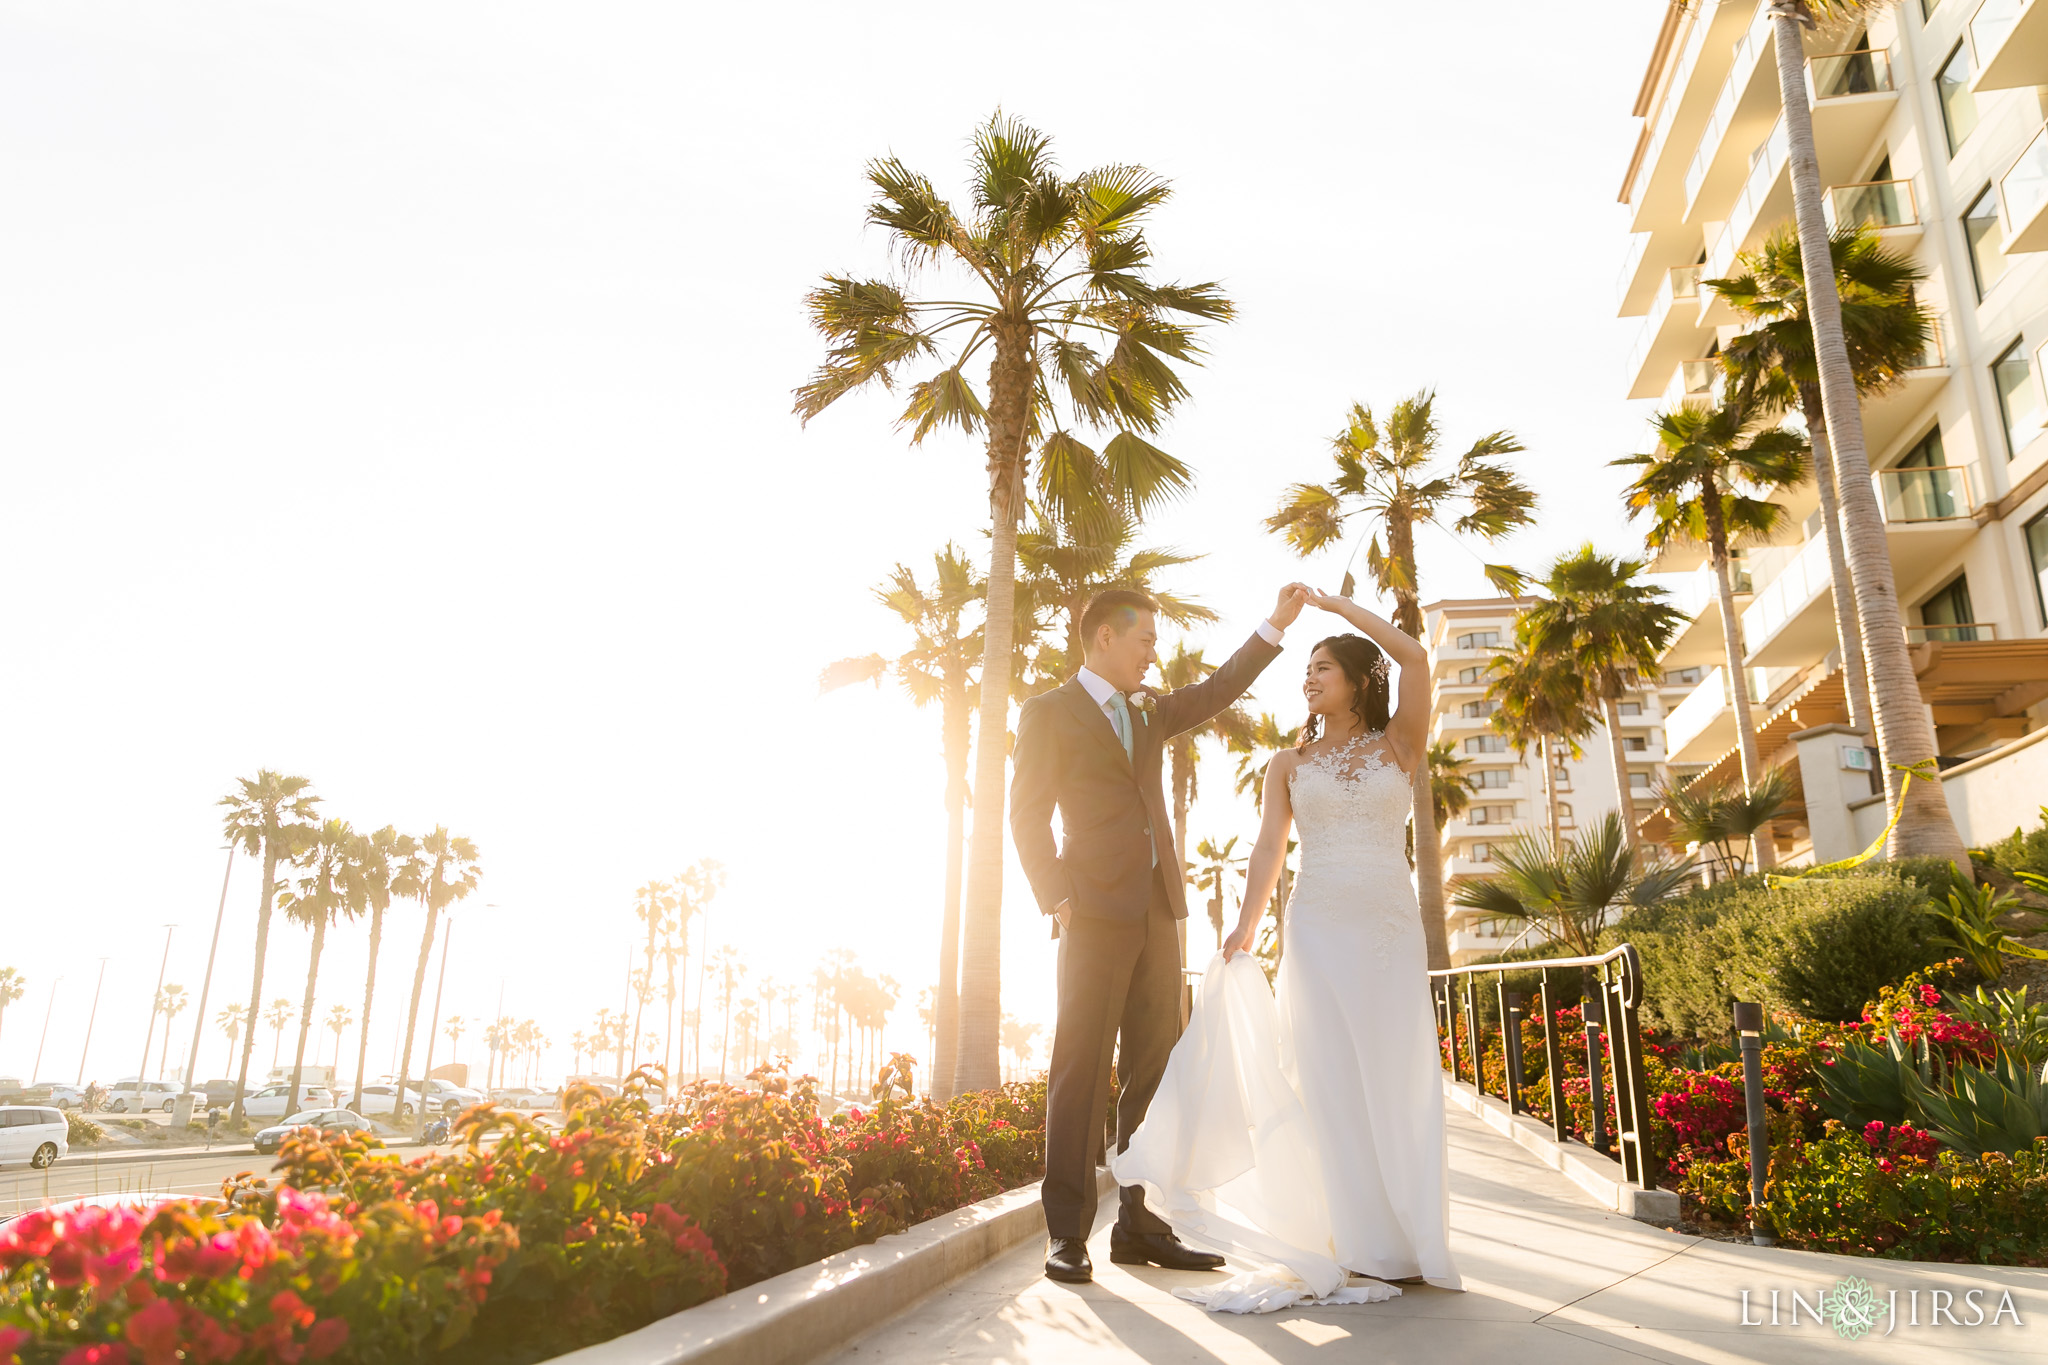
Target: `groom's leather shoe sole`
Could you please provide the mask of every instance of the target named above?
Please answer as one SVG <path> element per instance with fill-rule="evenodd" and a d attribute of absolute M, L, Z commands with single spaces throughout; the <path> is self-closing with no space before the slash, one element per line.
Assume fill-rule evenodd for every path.
<path fill-rule="evenodd" d="M 1188 1247 L 1171 1234 L 1139 1234 L 1127 1232 L 1117 1225 L 1111 1231 L 1111 1261 L 1123 1265 L 1153 1265 L 1174 1270 L 1214 1270 L 1222 1268 L 1226 1262 L 1223 1257 Z"/>
<path fill-rule="evenodd" d="M 1092 1283 L 1092 1262 L 1088 1254 L 1084 1240 L 1077 1238 L 1052 1238 L 1045 1266 L 1045 1274 L 1048 1279 L 1065 1283 Z"/>

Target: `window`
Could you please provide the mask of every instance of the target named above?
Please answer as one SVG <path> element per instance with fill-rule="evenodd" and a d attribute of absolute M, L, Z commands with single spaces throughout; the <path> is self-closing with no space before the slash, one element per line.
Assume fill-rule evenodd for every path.
<path fill-rule="evenodd" d="M 1484 863 L 1492 861 L 1491 844 L 1483 842 L 1471 844 L 1469 857 L 1472 861 Z"/>
<path fill-rule="evenodd" d="M 1478 667 L 1460 669 L 1458 677 L 1461 684 L 1475 684 L 1480 682 L 1484 670 Z"/>
<path fill-rule="evenodd" d="M 2033 379 L 2030 359 L 2023 348 L 2023 340 L 2017 340 L 1993 362 L 1991 369 L 2005 431 L 2009 461 L 2041 431 L 2041 405 Z"/>
<path fill-rule="evenodd" d="M 1634 717 L 1643 715 L 1642 703 L 1638 702 L 1619 702 L 1618 707 L 1618 714 L 1625 717 Z"/>
<path fill-rule="evenodd" d="M 1949 151 L 1952 157 L 1977 125 L 1978 117 L 1974 97 L 1969 88 L 1972 69 L 1966 44 L 1959 42 L 1937 76 L 1935 82 L 1942 111 Z"/>
<path fill-rule="evenodd" d="M 1666 686 L 1689 686 L 1699 684 L 1703 675 L 1702 667 L 1695 666 L 1664 673 L 1663 681 Z"/>
<path fill-rule="evenodd" d="M 1468 719 L 1479 719 L 1489 716 L 1498 709 L 1498 703 L 1490 699 L 1464 703 L 1461 707 L 1461 716 Z"/>
<path fill-rule="evenodd" d="M 1979 632 L 1970 624 L 1975 620 L 1966 574 L 1963 574 L 1922 603 L 1920 610 L 1927 640 L 1964 641 L 1979 639 Z"/>
<path fill-rule="evenodd" d="M 1557 810 L 1560 826 L 1565 829 L 1575 828 L 1575 824 L 1572 807 L 1568 802 L 1557 802 Z"/>
<path fill-rule="evenodd" d="M 2037 609 L 2040 613 L 2044 626 L 2048 626 L 2048 513 L 2043 513 L 2026 525 L 2023 533 L 2030 559 L 2037 596 Z"/>
<path fill-rule="evenodd" d="M 1652 789 L 1652 779 L 1650 773 L 1633 769 L 1629 774 L 1629 784 L 1632 793 L 1640 792 L 1647 793 Z"/>
<path fill-rule="evenodd" d="M 1634 736 L 1624 736 L 1622 743 L 1625 752 L 1647 752 L 1648 745 L 1646 737 Z"/>
<path fill-rule="evenodd" d="M 1500 735 L 1483 735 L 1467 738 L 1464 744 L 1465 752 L 1469 754 L 1482 753 L 1506 753 L 1507 745 L 1505 737 Z"/>
<path fill-rule="evenodd" d="M 2005 273 L 2008 260 L 2003 249 L 1996 197 L 1988 184 L 1966 211 L 1963 218 L 1963 225 L 1969 245 L 1977 295 L 1980 301 Z"/>
<path fill-rule="evenodd" d="M 1469 823 L 1475 825 L 1487 825 L 1510 824 L 1515 820 L 1515 805 L 1510 804 L 1476 805 L 1470 808 L 1467 818 Z"/>
<path fill-rule="evenodd" d="M 1509 785 L 1511 775 L 1510 770 L 1502 768 L 1490 768 L 1477 771 L 1472 776 L 1475 788 L 1504 788 Z"/>
<path fill-rule="evenodd" d="M 1498 630 L 1487 630 L 1458 636 L 1456 646 L 1460 650 L 1491 648 L 1499 647 L 1500 642 L 1500 634 Z"/>

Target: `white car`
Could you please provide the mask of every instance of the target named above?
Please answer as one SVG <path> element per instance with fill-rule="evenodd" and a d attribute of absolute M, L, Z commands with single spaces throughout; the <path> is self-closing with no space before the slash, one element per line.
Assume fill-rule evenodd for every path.
<path fill-rule="evenodd" d="M 111 1087 L 104 1107 L 108 1112 L 119 1113 L 159 1110 L 170 1113 L 181 1088 L 167 1081 L 129 1079 L 117 1083 Z"/>
<path fill-rule="evenodd" d="M 68 1119 L 56 1108 L 9 1105 L 0 1107 L 0 1166 L 22 1161 L 37 1169 L 45 1169 L 68 1153 Z"/>
<path fill-rule="evenodd" d="M 242 1109 L 246 1117 L 280 1119 L 285 1116 L 291 1088 L 284 1084 L 272 1084 L 259 1089 L 245 1099 Z M 339 1101 L 326 1087 L 317 1085 L 302 1085 L 299 1089 L 299 1108 L 326 1108 L 338 1105 Z"/>
<path fill-rule="evenodd" d="M 349 1100 L 349 1107 L 359 1114 L 405 1119 L 420 1111 L 420 1095 L 408 1087 L 402 1091 L 397 1085 L 388 1083 L 364 1084 L 360 1103 Z"/>
<path fill-rule="evenodd" d="M 484 1097 L 480 1091 L 457 1086 L 445 1080 L 429 1078 L 424 1082 L 426 1102 L 429 1109 L 437 1109 L 445 1115 L 452 1116 L 469 1107 L 483 1102 Z"/>
<path fill-rule="evenodd" d="M 278 1124 L 261 1130 L 254 1135 L 253 1146 L 258 1153 L 269 1154 L 277 1152 L 286 1136 L 299 1129 L 337 1130 L 359 1132 L 375 1136 L 375 1125 L 365 1118 L 345 1108 L 320 1108 L 295 1113 Z"/>
<path fill-rule="evenodd" d="M 60 1109 L 81 1109 L 84 1101 L 84 1092 L 81 1087 L 64 1083 L 51 1082 L 38 1084 L 37 1089 L 47 1089 L 49 1093 L 49 1102 L 54 1104 Z"/>

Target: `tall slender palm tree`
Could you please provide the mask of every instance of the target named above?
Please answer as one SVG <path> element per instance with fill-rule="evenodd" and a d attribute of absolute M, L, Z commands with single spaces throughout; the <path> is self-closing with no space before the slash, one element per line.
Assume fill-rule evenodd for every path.
<path fill-rule="evenodd" d="M 732 1000 L 738 985 L 749 969 L 735 949 L 728 945 L 722 945 L 712 956 L 712 964 L 720 979 L 721 987 L 721 1004 L 724 1020 L 720 1049 L 720 1080 L 723 1084 L 727 1078 L 727 1065 L 732 1019 Z"/>
<path fill-rule="evenodd" d="M 934 556 L 934 579 L 929 589 L 919 584 L 913 570 L 900 563 L 874 595 L 914 631 L 912 647 L 891 661 L 878 654 L 838 661 L 820 673 L 821 693 L 860 680 L 879 685 L 883 674 L 892 670 L 918 707 L 939 702 L 946 776 L 945 803 L 948 823 L 934 1028 L 936 1052 L 930 1087 L 933 1098 L 943 1103 L 952 1097 L 958 1037 L 958 975 L 961 901 L 964 871 L 971 711 L 979 693 L 974 673 L 981 661 L 982 633 L 968 625 L 968 612 L 985 598 L 985 584 L 961 548 L 950 542 Z"/>
<path fill-rule="evenodd" d="M 1328 484 L 1294 484 L 1266 524 L 1303 557 L 1342 539 L 1347 520 L 1360 515 L 1372 529 L 1365 561 L 1380 594 L 1395 597 L 1394 624 L 1419 641 L 1424 630 L 1415 547 L 1415 531 L 1451 518 L 1449 530 L 1493 541 L 1533 521 L 1536 496 L 1502 459 L 1525 448 L 1506 430 L 1481 436 L 1448 467 L 1439 464 L 1442 437 L 1433 413 L 1434 393 L 1424 390 L 1395 404 L 1382 425 L 1364 405 L 1354 403 L 1345 426 L 1331 442 L 1338 475 Z M 1449 967 L 1440 843 L 1417 838 L 1417 896 L 1431 969 Z M 1419 763 L 1412 777 L 1415 820 L 1434 822 L 1428 767 Z M 1488 579 L 1503 592 L 1515 592 L 1520 576 L 1504 565 L 1486 567 Z M 1341 591 L 1349 596 L 1354 578 L 1347 570 Z"/>
<path fill-rule="evenodd" d="M 176 984 L 170 984 L 163 987 L 156 998 L 156 1009 L 163 1017 L 165 1026 L 164 1037 L 160 1052 L 158 1076 L 166 1075 L 168 1048 L 171 1032 L 171 1022 L 190 1002 L 184 987 Z"/>
<path fill-rule="evenodd" d="M 1179 861 L 1187 869 L 1188 816 L 1193 801 L 1198 798 L 1200 750 L 1197 743 L 1204 738 L 1218 739 L 1227 746 L 1233 737 L 1248 734 L 1254 722 L 1242 706 L 1233 704 L 1206 723 L 1176 736 L 1167 742 L 1169 782 Z M 1206 662 L 1203 649 L 1188 650 L 1184 641 L 1177 641 L 1173 652 L 1158 664 L 1163 687 L 1169 691 L 1193 685 L 1214 673 L 1216 667 Z"/>
<path fill-rule="evenodd" d="M 1147 440 L 1189 391 L 1177 367 L 1200 363 L 1195 321 L 1228 321 L 1234 309 L 1217 285 L 1156 282 L 1143 222 L 1171 193 L 1167 182 L 1134 165 L 1109 166 L 1067 178 L 1058 168 L 1045 135 L 999 113 L 975 131 L 971 158 L 972 210 L 959 215 L 931 182 L 892 157 L 871 162 L 866 173 L 875 191 L 866 220 L 886 233 L 908 270 L 947 269 L 944 297 L 913 297 L 889 280 L 828 276 L 805 300 L 814 324 L 832 345 L 823 366 L 796 394 L 795 411 L 807 422 L 844 395 L 875 382 L 892 387 L 909 366 L 931 362 L 936 372 L 914 383 L 901 421 L 916 444 L 946 425 L 985 438 L 991 533 L 984 643 L 991 658 L 1008 659 L 1015 643 L 1016 540 L 1029 471 L 1041 502 L 1058 521 L 1079 526 L 1118 513 L 1139 517 L 1191 485 L 1189 468 Z M 1010 676 L 999 672 L 982 687 L 977 726 L 974 809 L 963 923 L 962 1009 L 954 1088 L 971 1091 L 999 1084 L 1000 943 Z M 985 349 L 988 372 L 985 400 L 965 369 Z M 1110 434 L 1098 450 L 1076 432 Z"/>
<path fill-rule="evenodd" d="M 1222 946 L 1226 913 L 1226 900 L 1230 892 L 1236 891 L 1241 895 L 1241 869 L 1247 861 L 1247 856 L 1233 853 L 1239 837 L 1234 836 L 1219 846 L 1213 839 L 1204 839 L 1197 846 L 1196 853 L 1198 860 L 1194 880 L 1197 889 L 1208 892 L 1207 909 L 1219 952 Z"/>
<path fill-rule="evenodd" d="M 0 968 L 0 1023 L 4 1023 L 4 1016 L 7 1006 L 21 999 L 26 989 L 26 980 L 18 970 L 12 967 Z"/>
<path fill-rule="evenodd" d="M 1625 495 L 1631 511 L 1652 517 L 1646 543 L 1654 550 L 1672 542 L 1705 543 L 1714 570 L 1724 645 L 1724 671 L 1736 723 L 1744 790 L 1753 792 L 1763 776 L 1744 663 L 1747 652 L 1734 606 L 1729 551 L 1734 543 L 1768 541 L 1784 527 L 1786 509 L 1768 499 L 1797 485 L 1808 475 L 1807 442 L 1801 434 L 1781 427 L 1758 428 L 1752 409 L 1733 396 L 1721 405 L 1689 404 L 1658 415 L 1652 422 L 1658 439 L 1655 451 L 1611 462 L 1641 470 Z M 1757 843 L 1760 867 L 1776 866 L 1774 838 L 1766 836 Z"/>
<path fill-rule="evenodd" d="M 291 1023 L 294 1013 L 292 1003 L 288 997 L 277 997 L 270 1005 L 264 1016 L 265 1021 L 273 1028 L 273 1059 L 270 1067 L 273 1071 L 277 1068 L 282 1031 Z"/>
<path fill-rule="evenodd" d="M 288 1083 L 287 1114 L 297 1109 L 308 1037 L 314 1023 L 315 993 L 328 927 L 341 917 L 356 918 L 367 909 L 369 883 L 379 875 L 370 865 L 375 853 L 373 846 L 344 820 L 330 818 L 324 822 L 309 856 L 307 872 L 279 899 L 280 908 L 288 919 L 313 932 L 304 1002 L 299 1013 L 299 1027 L 294 1063 Z"/>
<path fill-rule="evenodd" d="M 459 1061 L 459 1040 L 469 1026 L 461 1015 L 452 1015 L 444 1022 L 443 1033 L 449 1040 L 451 1047 L 451 1062 Z"/>
<path fill-rule="evenodd" d="M 1298 746 L 1302 727 L 1283 728 L 1271 713 L 1259 713 L 1246 729 L 1228 734 L 1225 739 L 1226 749 L 1239 757 L 1233 787 L 1238 795 L 1251 794 L 1255 810 L 1262 811 L 1263 777 L 1266 766 L 1276 752 Z"/>
<path fill-rule="evenodd" d="M 1579 741 L 1594 728 L 1594 720 L 1585 681 L 1567 657 L 1537 648 L 1525 617 L 1518 618 L 1512 649 L 1495 655 L 1488 675 L 1486 697 L 1496 705 L 1488 724 L 1525 758 L 1530 746 L 1539 747 L 1549 836 L 1554 843 L 1562 837 L 1556 775 L 1564 751 L 1575 759 L 1583 757 Z"/>
<path fill-rule="evenodd" d="M 659 938 L 668 928 L 677 901 L 670 886 L 667 882 L 649 881 L 634 892 L 634 913 L 647 927 L 643 953 L 643 968 L 639 979 L 642 986 L 637 990 L 633 1024 L 634 1049 L 633 1066 L 639 1066 L 638 1050 L 645 1004 L 654 994 L 653 985 Z"/>
<path fill-rule="evenodd" d="M 347 1029 L 354 1021 L 352 1011 L 345 1003 L 336 1003 L 330 1007 L 324 1023 L 334 1035 L 334 1053 L 333 1066 L 338 1069 L 342 1038 Z"/>
<path fill-rule="evenodd" d="M 415 899 L 419 895 L 423 873 L 419 843 L 413 836 L 400 834 L 391 826 L 383 827 L 369 836 L 380 873 L 366 887 L 370 916 L 369 950 L 359 1036 L 359 1050 L 351 1106 L 360 1110 L 367 1069 L 367 1052 L 378 961 L 380 956 L 385 915 L 394 899 Z"/>
<path fill-rule="evenodd" d="M 232 1067 L 234 1062 L 234 1046 L 250 1017 L 249 1007 L 238 1002 L 223 1007 L 216 1016 L 215 1023 L 227 1036 L 229 1051 L 225 1067 Z"/>
<path fill-rule="evenodd" d="M 1566 660 L 1603 716 L 1623 832 L 1631 850 L 1640 847 L 1618 707 L 1622 697 L 1659 677 L 1661 657 L 1686 620 L 1662 589 L 1638 579 L 1644 562 L 1600 555 L 1590 543 L 1555 560 L 1538 586 L 1548 596 L 1525 611 L 1517 626 L 1526 628 L 1533 649 Z"/>
<path fill-rule="evenodd" d="M 433 832 L 418 841 L 415 895 L 426 911 L 401 1054 L 398 1082 L 402 1085 L 409 1083 L 411 1057 L 424 985 L 439 914 L 477 889 L 481 875 L 478 849 L 469 839 L 451 835 L 446 827 L 437 826 Z"/>
<path fill-rule="evenodd" d="M 254 969 L 248 1009 L 253 1020 L 246 1033 L 236 1079 L 236 1097 L 229 1117 L 232 1124 L 243 1118 L 243 1102 L 255 1036 L 253 1016 L 260 1007 L 271 918 L 279 885 L 277 875 L 280 864 L 293 864 L 317 831 L 314 823 L 319 798 L 310 793 L 310 779 L 260 769 L 254 778 L 237 779 L 236 789 L 216 803 L 227 808 L 223 831 L 228 841 L 250 856 L 261 854 L 262 864 L 254 955 Z"/>
<path fill-rule="evenodd" d="M 1464 771 L 1470 761 L 1457 752 L 1455 740 L 1439 740 L 1430 745 L 1427 757 L 1430 769 L 1432 800 L 1436 825 L 1440 832 L 1449 821 L 1469 809 L 1472 796 L 1477 789 L 1471 776 Z"/>
<path fill-rule="evenodd" d="M 1758 251 L 1738 256 L 1739 275 L 1703 282 L 1752 325 L 1722 349 L 1721 365 L 1740 394 L 1763 409 L 1798 407 L 1808 431 L 1830 567 L 1831 600 L 1852 726 L 1874 740 L 1876 734 L 1862 638 L 1841 522 L 1839 498 L 1806 296 L 1803 260 L 1796 230 L 1774 230 Z M 1873 230 L 1861 224 L 1845 224 L 1830 237 L 1829 245 L 1841 309 L 1841 323 L 1859 394 L 1877 393 L 1895 385 L 1925 354 L 1934 330 L 1932 313 L 1916 300 L 1915 286 L 1926 277 L 1905 255 L 1886 250 Z M 1885 779 L 1895 787 L 1900 776 L 1887 768 Z"/>
<path fill-rule="evenodd" d="M 1217 621 L 1216 613 L 1195 599 L 1163 589 L 1156 580 L 1162 571 L 1191 564 L 1203 558 L 1168 547 L 1155 549 L 1133 548 L 1138 528 L 1131 517 L 1118 514 L 1072 526 L 1055 523 L 1041 515 L 1035 527 L 1018 535 L 1018 555 L 1032 589 L 1034 602 L 1049 613 L 1061 644 L 1040 648 L 1036 663 L 1054 682 L 1065 682 L 1085 662 L 1080 623 L 1088 602 L 1101 591 L 1123 589 L 1147 593 L 1158 605 L 1158 615 L 1181 629 Z"/>
<path fill-rule="evenodd" d="M 1969 857 L 1948 807 L 1942 783 L 1931 776 L 1939 748 L 1930 716 L 1920 693 L 1904 631 L 1890 557 L 1888 531 L 1868 475 L 1869 459 L 1855 375 L 1834 274 L 1805 70 L 1801 29 L 1815 27 L 1816 18 L 1843 19 L 1888 8 L 1888 0 L 1769 0 L 1787 139 L 1789 175 L 1805 279 L 1811 282 L 1807 304 L 1826 428 L 1831 446 L 1844 543 L 1867 664 L 1878 746 L 1884 763 L 1917 770 L 1930 778 L 1887 787 L 1893 823 L 1888 841 L 1891 857 L 1941 855 L 1968 869 Z"/>

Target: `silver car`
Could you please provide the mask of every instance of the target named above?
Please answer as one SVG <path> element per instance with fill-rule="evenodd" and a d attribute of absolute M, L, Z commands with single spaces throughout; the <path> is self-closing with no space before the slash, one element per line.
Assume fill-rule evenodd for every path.
<path fill-rule="evenodd" d="M 253 1144 L 257 1153 L 270 1154 L 278 1151 L 284 1138 L 293 1132 L 302 1129 L 361 1132 L 372 1136 L 376 1135 L 375 1125 L 360 1115 L 344 1108 L 326 1108 L 295 1113 L 277 1125 L 260 1130 L 254 1137 Z"/>
<path fill-rule="evenodd" d="M 37 1169 L 45 1169 L 68 1153 L 68 1119 L 56 1108 L 36 1106 L 0 1105 L 0 1166 L 22 1161 Z"/>

